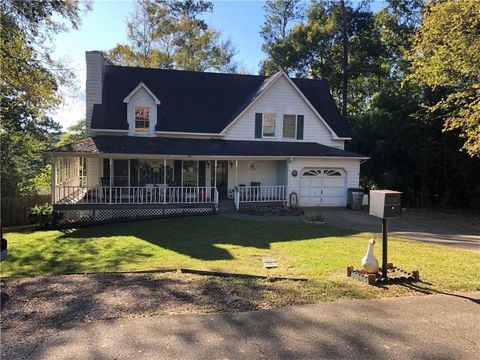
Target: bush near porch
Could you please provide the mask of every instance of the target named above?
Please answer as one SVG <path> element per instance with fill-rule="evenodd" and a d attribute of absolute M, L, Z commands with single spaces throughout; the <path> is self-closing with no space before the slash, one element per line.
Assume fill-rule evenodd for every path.
<path fill-rule="evenodd" d="M 298 221 L 256 221 L 232 219 L 220 216 L 162 219 L 96 226 L 63 232 L 59 231 L 7 232 L 5 236 L 9 242 L 9 254 L 1 266 L 1 276 L 23 276 L 65 274 L 65 273 L 134 271 L 167 268 L 187 268 L 255 274 L 306 277 L 323 283 L 322 288 L 334 286 L 341 297 L 388 296 L 403 293 L 406 287 L 392 286 L 393 292 L 369 287 L 345 276 L 346 266 L 351 264 L 359 267 L 367 248 L 367 242 L 371 235 L 325 224 L 310 224 Z M 423 243 L 391 238 L 389 242 L 390 261 L 408 270 L 418 269 L 423 281 L 420 285 L 434 291 L 452 291 L 477 290 L 480 286 L 480 252 L 457 249 Z M 263 268 L 262 260 L 264 256 L 276 258 L 279 268 L 268 270 Z M 381 244 L 375 248 L 376 257 L 381 260 Z"/>

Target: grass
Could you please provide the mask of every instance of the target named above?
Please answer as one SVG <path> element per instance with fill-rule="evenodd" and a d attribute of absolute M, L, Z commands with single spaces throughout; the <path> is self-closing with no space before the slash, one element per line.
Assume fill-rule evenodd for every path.
<path fill-rule="evenodd" d="M 234 219 L 218 216 L 205 217 L 174 218 L 95 226 L 65 232 L 57 231 L 28 231 L 6 232 L 5 236 L 9 242 L 9 254 L 1 266 L 1 276 L 25 276 L 61 274 L 75 272 L 107 272 L 149 270 L 164 268 L 190 268 L 245 273 L 308 277 L 316 282 L 290 284 L 284 292 L 293 297 L 300 291 L 307 302 L 319 297 L 350 298 L 386 296 L 385 289 L 369 287 L 345 276 L 347 265 L 359 266 L 367 248 L 367 242 L 371 235 L 325 224 L 308 224 L 303 222 L 287 221 L 264 222 Z M 467 291 L 480 289 L 480 252 L 471 251 L 405 240 L 389 238 L 389 260 L 408 270 L 418 269 L 425 289 L 432 291 Z M 263 256 L 275 257 L 280 267 L 267 271 L 262 265 Z M 390 287 L 390 295 L 400 294 L 404 292 L 401 287 Z M 380 261 L 381 255 L 381 244 L 376 243 L 375 254 Z"/>

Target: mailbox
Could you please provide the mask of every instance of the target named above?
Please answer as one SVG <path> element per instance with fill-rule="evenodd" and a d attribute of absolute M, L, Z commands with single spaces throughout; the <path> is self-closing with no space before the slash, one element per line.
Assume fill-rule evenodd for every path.
<path fill-rule="evenodd" d="M 401 217 L 402 212 L 401 207 L 401 192 L 394 191 L 388 190 L 370 190 L 370 209 L 369 213 L 374 216 L 384 218 Z"/>

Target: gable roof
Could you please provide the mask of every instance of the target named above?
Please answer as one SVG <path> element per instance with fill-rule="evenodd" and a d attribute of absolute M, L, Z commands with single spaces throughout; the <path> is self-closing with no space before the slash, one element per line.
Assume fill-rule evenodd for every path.
<path fill-rule="evenodd" d="M 253 97 L 247 101 L 245 106 L 238 112 L 234 119 L 226 126 L 222 132 L 223 134 L 227 131 L 229 127 L 233 125 L 247 109 L 254 105 L 255 102 L 264 94 L 266 90 L 276 82 L 281 77 L 285 78 L 292 87 L 299 95 L 311 109 L 319 119 L 326 127 L 332 134 L 336 138 L 348 138 L 343 136 L 338 136 L 337 134 L 325 120 L 322 115 L 319 114 L 317 110 L 310 102 L 294 82 L 288 76 L 285 72 L 279 71 L 274 75 L 266 79 L 260 87 L 255 93 Z M 343 133 L 347 133 L 346 129 Z M 334 108 L 338 111 L 335 105 Z M 334 106 L 333 97 L 332 102 Z"/>
<path fill-rule="evenodd" d="M 72 153 L 83 154 L 109 154 L 187 156 L 219 156 L 260 157 L 322 157 L 367 159 L 367 157 L 358 154 L 316 143 L 304 142 L 255 141 L 235 140 L 209 139 L 174 138 L 160 137 L 145 137 L 100 135 L 88 138 L 75 143 L 66 145 L 50 150 L 54 154 Z"/>
<path fill-rule="evenodd" d="M 162 104 L 158 106 L 156 131 L 218 134 L 236 118 L 250 103 L 262 93 L 275 76 L 270 77 L 251 75 L 229 74 L 143 68 L 106 65 L 103 86 L 102 104 L 94 105 L 91 125 L 93 129 L 128 130 L 127 113 L 127 105 L 122 101 L 142 82 Z M 318 80 L 291 79 L 308 101 L 321 116 L 338 137 L 349 137 L 345 122 L 334 102 L 326 82 Z"/>
<path fill-rule="evenodd" d="M 144 89 L 153 99 L 155 103 L 155 104 L 159 105 L 161 103 L 160 101 L 150 89 L 142 82 L 141 81 L 133 91 L 132 91 L 125 97 L 123 101 L 124 103 L 128 103 L 133 96 L 141 89 Z"/>

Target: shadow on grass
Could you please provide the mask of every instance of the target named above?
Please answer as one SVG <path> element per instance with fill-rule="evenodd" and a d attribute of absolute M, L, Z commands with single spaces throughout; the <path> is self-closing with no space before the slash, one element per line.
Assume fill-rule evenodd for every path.
<path fill-rule="evenodd" d="M 328 225 L 315 225 L 298 222 L 262 222 L 231 219 L 212 216 L 188 218 L 164 219 L 104 225 L 69 231 L 59 238 L 59 241 L 67 241 L 77 246 L 78 240 L 85 239 L 125 237 L 133 237 L 196 259 L 205 260 L 226 260 L 233 259 L 232 255 L 226 250 L 217 246 L 218 244 L 233 245 L 243 247 L 252 247 L 262 249 L 269 249 L 272 243 L 295 241 L 330 237 L 347 236 L 358 233 L 357 231 Z M 136 256 L 144 256 L 140 253 L 125 254 L 125 255 Z"/>

